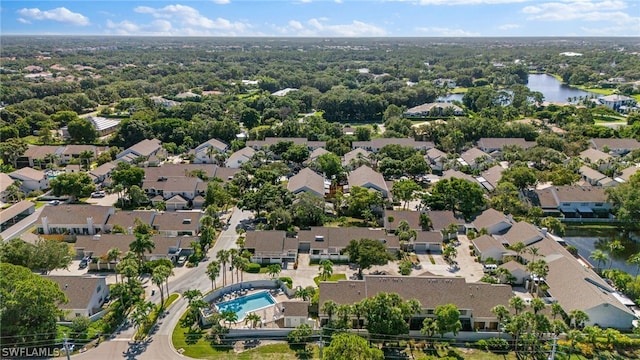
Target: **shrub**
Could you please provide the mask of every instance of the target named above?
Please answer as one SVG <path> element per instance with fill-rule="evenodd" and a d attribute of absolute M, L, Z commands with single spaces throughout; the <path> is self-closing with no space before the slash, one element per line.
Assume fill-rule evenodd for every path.
<path fill-rule="evenodd" d="M 578 254 L 578 250 L 575 246 L 571 245 L 570 245 L 566 247 L 566 250 L 574 256 L 577 256 Z"/>
<path fill-rule="evenodd" d="M 280 277 L 279 280 L 283 282 L 287 285 L 287 287 L 291 289 L 292 288 L 293 280 L 289 277 Z"/>
<path fill-rule="evenodd" d="M 27 195 L 28 197 L 32 197 L 36 198 L 43 195 L 43 191 L 39 190 L 34 190 Z"/>
<path fill-rule="evenodd" d="M 412 264 L 410 261 L 404 260 L 400 262 L 399 267 L 400 274 L 406 276 L 410 274 L 412 269 Z"/>
<path fill-rule="evenodd" d="M 251 273 L 259 273 L 261 268 L 262 267 L 258 264 L 254 263 L 251 263 L 247 266 L 246 271 L 246 272 Z"/>

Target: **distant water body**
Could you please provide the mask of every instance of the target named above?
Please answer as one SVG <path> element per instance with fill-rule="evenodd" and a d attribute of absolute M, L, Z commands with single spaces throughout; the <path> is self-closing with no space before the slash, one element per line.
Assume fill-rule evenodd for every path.
<path fill-rule="evenodd" d="M 570 99 L 591 96 L 593 93 L 571 87 L 564 84 L 552 76 L 545 74 L 529 74 L 527 87 L 528 86 L 530 90 L 542 93 L 545 101 L 561 103 L 566 103 Z M 443 102 L 462 101 L 464 94 L 448 94 L 437 99 L 438 102 Z"/>

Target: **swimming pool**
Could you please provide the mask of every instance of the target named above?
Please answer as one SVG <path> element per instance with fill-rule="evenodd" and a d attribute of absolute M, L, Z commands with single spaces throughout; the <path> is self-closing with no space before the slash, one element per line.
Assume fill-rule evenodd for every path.
<path fill-rule="evenodd" d="M 243 321 L 247 314 L 267 307 L 275 304 L 276 302 L 274 298 L 266 291 L 262 291 L 253 294 L 239 297 L 235 299 L 216 304 L 216 307 L 220 313 L 229 310 L 236 312 L 239 321 Z"/>

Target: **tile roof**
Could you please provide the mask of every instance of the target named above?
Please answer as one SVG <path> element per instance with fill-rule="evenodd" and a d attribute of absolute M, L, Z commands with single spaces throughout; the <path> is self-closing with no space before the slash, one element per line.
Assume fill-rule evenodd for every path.
<path fill-rule="evenodd" d="M 464 225 L 466 223 L 464 219 L 461 215 L 455 215 L 452 211 L 440 210 L 430 210 L 426 212 L 432 222 L 432 227 L 435 231 L 439 231 L 446 228 L 450 224 Z"/>
<path fill-rule="evenodd" d="M 501 304 L 507 306 L 512 294 L 511 286 L 505 285 L 499 285 L 480 283 L 467 283 L 464 278 L 418 276 L 412 277 L 390 276 L 365 276 L 364 280 L 343 280 L 336 282 L 321 282 L 319 304 L 332 300 L 339 304 L 351 304 L 366 298 L 374 296 L 381 292 L 390 292 L 399 294 L 403 299 L 415 299 L 419 301 L 423 309 L 433 309 L 439 305 L 451 303 L 456 304 L 459 309 L 472 309 L 474 318 L 495 318 L 491 311 L 494 306 Z"/>
<path fill-rule="evenodd" d="M 397 249 L 399 246 L 399 241 L 397 237 L 386 234 L 385 230 L 365 228 L 356 227 L 311 227 L 311 230 L 302 230 L 298 232 L 298 236 L 299 242 L 311 243 L 311 248 L 331 248 L 342 249 L 346 247 L 351 240 L 357 240 L 365 238 L 375 240 L 385 240 L 388 249 Z M 317 240 L 321 237 L 321 241 Z"/>
<path fill-rule="evenodd" d="M 559 203 L 568 202 L 607 202 L 607 197 L 605 193 L 605 189 L 600 187 L 564 186 L 557 186 L 552 188 L 556 195 Z"/>
<path fill-rule="evenodd" d="M 158 214 L 154 217 L 153 223 L 153 227 L 161 231 L 188 231 L 190 230 L 195 231 L 200 228 L 199 225 L 199 220 L 202 214 L 201 212 L 184 211 L 186 212 L 166 212 Z"/>
<path fill-rule="evenodd" d="M 289 178 L 287 185 L 287 189 L 295 194 L 299 192 L 304 191 L 310 190 L 319 196 L 324 196 L 325 190 L 324 181 L 324 177 L 318 174 L 309 168 L 303 168 L 299 173 Z"/>
<path fill-rule="evenodd" d="M 4 173 L 0 173 L 0 193 L 5 191 L 8 187 L 14 183 L 14 179 L 11 178 L 8 174 Z"/>
<path fill-rule="evenodd" d="M 594 138 L 589 140 L 595 149 L 601 150 L 605 147 L 607 147 L 611 150 L 626 150 L 628 151 L 640 148 L 640 143 L 635 139 L 631 139 L 625 138 L 621 139 L 615 138 Z"/>
<path fill-rule="evenodd" d="M 350 164 L 352 160 L 356 160 L 360 157 L 365 158 L 363 159 L 369 160 L 369 157 L 372 153 L 362 148 L 356 148 L 346 153 L 343 157 L 343 165 L 346 165 L 345 166 Z"/>
<path fill-rule="evenodd" d="M 254 250 L 255 254 L 266 253 L 279 253 L 285 250 L 285 244 L 286 232 L 277 230 L 265 230 L 261 231 L 250 231 L 246 233 L 245 248 Z M 297 244 L 294 248 L 297 249 Z"/>
<path fill-rule="evenodd" d="M 0 223 L 7 221 L 24 212 L 29 209 L 35 209 L 35 204 L 32 202 L 27 200 L 23 200 L 3 210 L 0 210 Z"/>
<path fill-rule="evenodd" d="M 496 165 L 482 172 L 481 175 L 484 179 L 488 181 L 492 186 L 496 187 L 498 183 L 501 179 L 502 177 L 502 173 L 505 169 L 501 166 L 500 165 Z"/>
<path fill-rule="evenodd" d="M 298 317 L 308 317 L 309 313 L 309 301 L 284 301 L 281 305 L 284 310 L 284 316 L 289 317 L 287 316 Z"/>
<path fill-rule="evenodd" d="M 589 161 L 594 164 L 600 162 L 598 161 L 606 162 L 612 159 L 612 156 L 599 150 L 590 148 L 583 151 L 579 154 L 580 158 L 584 161 Z"/>
<path fill-rule="evenodd" d="M 43 159 L 49 154 L 53 154 L 60 155 L 64 149 L 64 147 L 60 146 L 47 145 L 41 146 L 31 145 L 25 152 L 23 156 L 34 159 Z"/>
<path fill-rule="evenodd" d="M 522 242 L 527 246 L 532 244 L 542 239 L 543 237 L 541 232 L 533 225 L 524 221 L 520 221 L 513 224 L 511 228 L 502 236 L 511 247 L 518 242 Z"/>
<path fill-rule="evenodd" d="M 196 152 L 205 151 L 208 147 L 212 146 L 220 151 L 222 151 L 226 150 L 229 146 L 229 145 L 222 141 L 218 139 L 214 138 L 211 139 L 197 146 L 195 150 Z"/>
<path fill-rule="evenodd" d="M 579 168 L 578 172 L 582 175 L 594 181 L 597 181 L 606 178 L 606 175 L 605 175 L 600 172 L 589 167 L 585 165 L 584 165 Z"/>
<path fill-rule="evenodd" d="M 9 176 L 13 178 L 26 179 L 39 181 L 45 178 L 45 173 L 42 171 L 34 169 L 30 167 L 26 167 L 19 169 L 9 173 Z"/>
<path fill-rule="evenodd" d="M 439 231 L 417 231 L 417 237 L 414 242 L 417 243 L 424 243 L 441 244 L 443 240 L 443 236 L 441 232 Z"/>
<path fill-rule="evenodd" d="M 475 164 L 475 160 L 479 158 L 490 158 L 490 155 L 477 148 L 473 147 L 460 154 L 460 158 L 461 158 L 468 164 Z"/>
<path fill-rule="evenodd" d="M 94 257 L 100 257 L 104 256 L 113 248 L 118 248 L 123 254 L 129 250 L 129 244 L 135 240 L 135 235 L 123 234 L 101 234 L 97 235 L 77 235 L 75 244 L 73 245 L 76 251 L 81 250 L 83 251 L 85 256 L 90 254 Z"/>
<path fill-rule="evenodd" d="M 511 223 L 505 214 L 494 209 L 487 209 L 475 218 L 472 222 L 476 229 L 488 228 L 502 222 L 507 223 Z"/>
<path fill-rule="evenodd" d="M 203 181 L 199 179 L 194 177 L 170 177 L 165 180 L 161 181 L 153 180 L 144 180 L 142 188 L 146 190 L 152 189 L 161 190 L 165 192 L 195 192 L 198 183 Z"/>
<path fill-rule="evenodd" d="M 352 144 L 352 148 L 356 148 L 361 147 L 365 148 L 380 149 L 386 145 L 395 144 L 403 146 L 407 146 L 417 148 L 430 148 L 434 147 L 434 143 L 426 141 L 417 141 L 412 138 L 374 138 L 369 141 L 354 141 Z"/>
<path fill-rule="evenodd" d="M 182 178 L 187 177 L 194 171 L 201 170 L 209 177 L 213 177 L 215 175 L 216 165 L 210 164 L 164 164 L 157 167 L 148 167 L 144 168 L 145 172 L 145 180 L 157 180 L 161 178 L 178 177 Z"/>
<path fill-rule="evenodd" d="M 402 220 L 407 221 L 411 229 L 420 230 L 422 229 L 420 222 L 420 212 L 416 211 L 404 210 L 385 210 L 384 219 L 385 229 L 389 231 L 395 231 Z M 392 222 L 389 221 L 389 217 L 393 217 L 394 221 Z"/>
<path fill-rule="evenodd" d="M 348 182 L 350 187 L 357 186 L 363 187 L 368 184 L 370 184 L 388 193 L 388 189 L 385 181 L 382 175 L 371 168 L 365 165 L 364 165 L 349 173 L 348 178 Z"/>
<path fill-rule="evenodd" d="M 632 166 L 627 168 L 623 170 L 619 178 L 625 181 L 629 181 L 631 176 L 639 172 L 640 171 L 640 167 L 636 165 L 634 165 Z"/>
<path fill-rule="evenodd" d="M 90 151 L 94 153 L 94 157 L 96 155 L 97 151 L 96 147 L 92 145 L 68 145 L 64 147 L 62 154 L 69 155 L 79 155 L 84 151 Z"/>
<path fill-rule="evenodd" d="M 449 169 L 449 170 L 444 171 L 441 177 L 441 179 L 449 179 L 454 178 L 463 179 L 469 181 L 473 183 L 477 183 L 476 182 L 475 178 L 470 175 L 464 173 L 453 169 Z"/>
<path fill-rule="evenodd" d="M 98 285 L 106 286 L 104 278 L 100 277 L 70 276 L 49 275 L 49 276 L 44 277 L 57 283 L 68 298 L 68 302 L 65 304 L 59 304 L 59 308 L 64 310 L 85 309 L 89 306 L 92 298 L 97 289 Z"/>
<path fill-rule="evenodd" d="M 142 210 L 124 211 L 116 211 L 114 214 L 110 215 L 107 221 L 107 225 L 118 225 L 122 226 L 125 230 L 131 227 L 135 227 L 135 220 L 138 219 L 144 224 L 151 225 L 153 219 L 156 214 L 156 212 L 152 210 Z"/>
<path fill-rule="evenodd" d="M 113 162 L 108 162 L 101 165 L 90 171 L 90 174 L 92 174 L 97 177 L 104 176 L 108 175 L 111 171 L 117 167 L 117 165 Z"/>
<path fill-rule="evenodd" d="M 95 225 L 105 224 L 110 213 L 112 213 L 114 208 L 110 206 L 75 204 L 61 204 L 57 206 L 45 206 L 42 211 L 39 218 L 38 223 L 41 223 L 42 218 L 47 217 L 47 220 L 50 225 L 62 225 L 85 224 L 87 223 L 87 218 L 93 218 Z"/>
<path fill-rule="evenodd" d="M 161 141 L 157 139 L 145 139 L 135 144 L 127 149 L 141 156 L 149 156 L 156 151 L 161 147 Z"/>
<path fill-rule="evenodd" d="M 482 235 L 472 240 L 472 242 L 477 249 L 480 253 L 484 253 L 490 250 L 495 249 L 506 251 L 506 249 L 501 242 L 492 236 L 488 235 Z M 500 260 L 499 258 L 495 260 Z"/>

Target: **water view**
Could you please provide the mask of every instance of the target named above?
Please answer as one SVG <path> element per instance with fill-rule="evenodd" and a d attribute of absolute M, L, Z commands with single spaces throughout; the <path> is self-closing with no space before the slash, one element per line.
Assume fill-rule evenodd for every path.
<path fill-rule="evenodd" d="M 533 91 L 536 91 L 542 93 L 545 101 L 554 102 L 566 103 L 568 98 L 577 98 L 590 96 L 595 94 L 571 87 L 564 84 L 552 76 L 545 74 L 530 74 L 528 78 L 528 82 L 527 86 Z"/>
<path fill-rule="evenodd" d="M 633 254 L 640 252 L 640 243 L 634 241 L 628 238 L 622 237 L 618 231 L 612 230 L 596 230 L 596 231 L 580 229 L 581 230 L 568 230 L 565 237 L 563 237 L 567 244 L 575 246 L 578 250 L 579 254 L 589 261 L 593 266 L 597 266 L 596 262 L 589 258 L 591 252 L 597 249 L 604 251 L 612 260 L 611 268 L 622 270 L 633 275 L 636 273 L 636 266 L 632 265 L 626 264 L 626 260 Z M 611 255 L 607 245 L 613 240 L 620 240 L 625 249 L 619 253 Z M 610 264 L 601 264 L 601 268 L 608 268 Z"/>
<path fill-rule="evenodd" d="M 569 98 L 577 98 L 591 96 L 596 94 L 568 86 L 564 84 L 552 76 L 545 74 L 530 74 L 528 78 L 528 82 L 527 86 L 533 91 L 541 92 L 544 96 L 544 101 L 566 103 Z M 435 101 L 449 103 L 453 101 L 462 101 L 464 94 L 449 94 L 440 97 Z"/>

